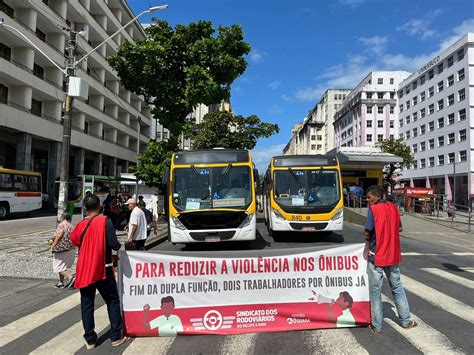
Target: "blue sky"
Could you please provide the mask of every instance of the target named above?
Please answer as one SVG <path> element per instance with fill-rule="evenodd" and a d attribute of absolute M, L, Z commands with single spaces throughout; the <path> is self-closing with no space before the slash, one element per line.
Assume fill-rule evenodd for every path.
<path fill-rule="evenodd" d="M 260 140 L 253 153 L 257 167 L 263 172 L 271 156 L 279 154 L 290 138 L 291 127 L 302 120 L 327 88 L 352 88 L 371 70 L 400 70 L 415 71 L 439 52 L 465 33 L 474 31 L 474 2 L 467 0 L 409 0 L 334 0 L 330 1 L 314 0 L 252 0 L 170 0 L 150 1 L 128 0 L 135 14 L 153 5 L 169 4 L 169 9 L 153 14 L 168 21 L 171 25 L 186 24 L 200 20 L 210 20 L 216 25 L 242 24 L 246 40 L 254 48 L 247 58 L 249 63 L 247 70 L 233 85 L 231 101 L 234 112 L 245 116 L 256 114 L 264 121 L 277 123 L 280 127 L 280 134 Z M 143 16 L 140 21 L 149 24 L 151 16 Z"/>

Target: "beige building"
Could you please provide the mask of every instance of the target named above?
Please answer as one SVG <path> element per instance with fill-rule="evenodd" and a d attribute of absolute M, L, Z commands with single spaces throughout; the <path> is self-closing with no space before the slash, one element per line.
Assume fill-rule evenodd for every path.
<path fill-rule="evenodd" d="M 65 80 L 64 74 L 12 29 L 4 27 L 0 29 L 0 166 L 41 172 L 43 177 L 43 190 L 52 195 L 55 179 L 58 178 L 63 127 L 61 121 L 64 114 Z M 126 40 L 133 41 L 146 38 L 141 24 L 134 22 L 83 61 L 76 70 L 76 75 L 84 80 L 89 86 L 89 95 L 87 100 L 76 99 L 73 106 L 70 166 L 70 175 L 92 174 L 115 175 L 121 172 L 127 172 L 129 163 L 136 162 L 137 150 L 143 151 L 150 138 L 151 116 L 150 109 L 142 98 L 121 87 L 117 74 L 106 61 L 106 57 L 114 54 L 121 43 Z M 96 1 L 84 0 L 54 0 L 32 1 L 0 0 L 0 15 L 6 23 L 22 33 L 56 63 L 63 67 L 65 60 L 65 45 L 70 36 L 62 27 L 83 32 L 77 38 L 77 60 L 90 51 L 135 16 L 126 2 L 121 0 Z"/>

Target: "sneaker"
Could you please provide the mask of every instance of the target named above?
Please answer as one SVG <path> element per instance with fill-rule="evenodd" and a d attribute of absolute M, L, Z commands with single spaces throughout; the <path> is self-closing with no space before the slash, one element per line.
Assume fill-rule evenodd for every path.
<path fill-rule="evenodd" d="M 418 325 L 416 321 L 411 320 L 408 324 L 404 325 L 402 325 L 402 328 L 406 329 L 410 329 L 416 327 Z"/>
<path fill-rule="evenodd" d="M 131 339 L 127 336 L 123 336 L 123 337 L 117 340 L 111 342 L 111 345 L 114 347 L 116 347 L 121 345 Z"/>
<path fill-rule="evenodd" d="M 70 288 L 68 289 L 74 288 L 74 285 L 76 277 L 74 276 L 73 275 L 70 281 L 65 287 Z"/>
<path fill-rule="evenodd" d="M 372 326 L 374 325 L 369 325 L 368 327 L 369 331 L 370 331 L 374 334 L 379 335 L 381 334 L 381 330 L 379 330 L 374 327 Z"/>
<path fill-rule="evenodd" d="M 66 286 L 64 284 L 59 282 L 60 283 L 58 283 L 55 285 L 53 286 L 58 289 L 63 288 Z"/>
<path fill-rule="evenodd" d="M 86 348 L 87 350 L 91 350 L 96 348 L 96 344 L 94 343 L 95 344 L 90 344 L 86 343 Z"/>

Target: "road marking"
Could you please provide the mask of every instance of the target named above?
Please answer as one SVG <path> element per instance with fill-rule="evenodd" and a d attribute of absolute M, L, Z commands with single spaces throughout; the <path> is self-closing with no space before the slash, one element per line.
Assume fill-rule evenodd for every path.
<path fill-rule="evenodd" d="M 440 254 L 426 253 L 410 252 L 402 252 L 402 256 L 435 256 Z"/>
<path fill-rule="evenodd" d="M 358 342 L 348 328 L 339 328 L 337 329 L 325 329 L 321 330 L 305 331 L 304 340 L 309 349 L 308 353 L 321 354 L 346 354 L 350 352 L 352 354 L 369 354 L 365 348 Z"/>
<path fill-rule="evenodd" d="M 414 314 L 412 314 L 412 319 L 418 323 L 417 327 L 408 330 L 401 327 L 398 323 L 389 318 L 385 318 L 384 321 L 405 338 L 414 346 L 424 354 L 458 354 L 463 353 L 457 349 L 446 336 L 430 326 Z M 382 296 L 383 302 L 389 302 L 396 315 L 396 308 L 392 300 L 383 294 Z"/>
<path fill-rule="evenodd" d="M 37 311 L 29 315 L 12 322 L 0 328 L 0 348 L 11 342 L 17 339 L 61 314 L 80 304 L 80 294 L 78 292 L 53 304 Z"/>
<path fill-rule="evenodd" d="M 474 281 L 465 278 L 437 268 L 423 268 L 420 270 L 422 270 L 437 276 L 459 284 L 459 285 L 467 287 L 471 289 L 474 289 Z"/>
<path fill-rule="evenodd" d="M 445 241 L 437 241 L 437 242 L 450 245 L 456 247 L 458 249 L 465 249 L 469 250 L 474 249 L 468 243 L 464 242 L 462 246 L 458 244 L 460 243 L 453 243 Z"/>
<path fill-rule="evenodd" d="M 405 288 L 419 297 L 427 301 L 437 307 L 443 310 L 455 315 L 464 320 L 474 323 L 474 308 L 461 302 L 456 299 L 446 295 L 443 293 L 421 283 L 407 276 L 403 275 L 402 278 L 402 282 Z"/>
<path fill-rule="evenodd" d="M 474 256 L 474 253 L 470 252 L 454 252 L 451 254 L 458 256 Z"/>
<path fill-rule="evenodd" d="M 83 321 L 79 321 L 58 335 L 34 350 L 30 354 L 45 354 L 49 355 L 58 354 L 73 354 L 75 353 L 85 346 L 85 339 L 81 336 L 84 332 L 82 322 Z M 109 324 L 109 321 L 107 311 L 107 306 L 103 305 L 94 312 L 95 330 L 98 333 L 102 332 Z"/>
<path fill-rule="evenodd" d="M 151 353 L 156 354 L 166 354 L 169 350 L 176 338 L 177 337 L 140 337 L 134 339 L 132 343 L 124 350 L 122 354 L 147 354 Z"/>
<path fill-rule="evenodd" d="M 17 237 L 29 236 L 30 235 L 44 233 L 48 232 L 52 233 L 55 232 L 55 229 L 46 229 L 48 230 L 43 230 L 31 232 L 20 233 L 8 235 L 2 235 L 1 234 L 0 239 L 3 239 Z"/>
<path fill-rule="evenodd" d="M 462 252 L 442 253 L 428 253 L 408 252 L 402 252 L 402 256 L 454 256 L 474 256 L 474 253 L 470 252 Z"/>
<path fill-rule="evenodd" d="M 254 354 L 255 345 L 257 340 L 258 333 L 246 333 L 248 334 L 229 335 L 225 337 L 220 349 L 219 353 L 226 354 Z"/>

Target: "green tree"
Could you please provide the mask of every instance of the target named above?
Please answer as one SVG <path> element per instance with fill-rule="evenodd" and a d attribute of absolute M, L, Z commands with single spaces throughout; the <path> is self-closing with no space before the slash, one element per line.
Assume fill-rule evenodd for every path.
<path fill-rule="evenodd" d="M 270 136 L 279 132 L 279 128 L 277 124 L 263 122 L 255 115 L 247 117 L 236 115 L 226 111 L 219 111 L 206 114 L 203 118 L 203 123 L 191 126 L 188 134 L 193 140 L 193 149 L 210 149 L 218 147 L 233 149 L 248 149 L 250 150 L 254 148 L 259 138 L 265 138 Z"/>
<path fill-rule="evenodd" d="M 217 35 L 210 21 L 201 21 L 187 25 L 177 25 L 173 29 L 166 21 L 154 19 L 155 24 L 146 29 L 147 36 L 145 40 L 132 43 L 125 41 L 118 49 L 116 55 L 108 58 L 109 63 L 117 72 L 124 87 L 138 95 L 143 95 L 146 101 L 154 106 L 152 112 L 162 125 L 170 130 L 172 136 L 177 136 L 183 131 L 187 116 L 200 103 L 208 105 L 230 98 L 231 83 L 246 70 L 247 63 L 244 57 L 251 49 L 250 45 L 243 40 L 243 31 L 240 25 L 219 26 Z"/>
<path fill-rule="evenodd" d="M 383 168 L 384 176 L 384 186 L 391 194 L 391 190 L 392 190 L 397 178 L 402 175 L 402 167 L 409 167 L 414 161 L 413 155 L 411 153 L 410 148 L 403 141 L 403 139 L 387 139 L 377 142 L 376 146 L 380 148 L 383 152 L 390 153 L 402 158 L 403 162 L 400 164 L 388 164 Z"/>

